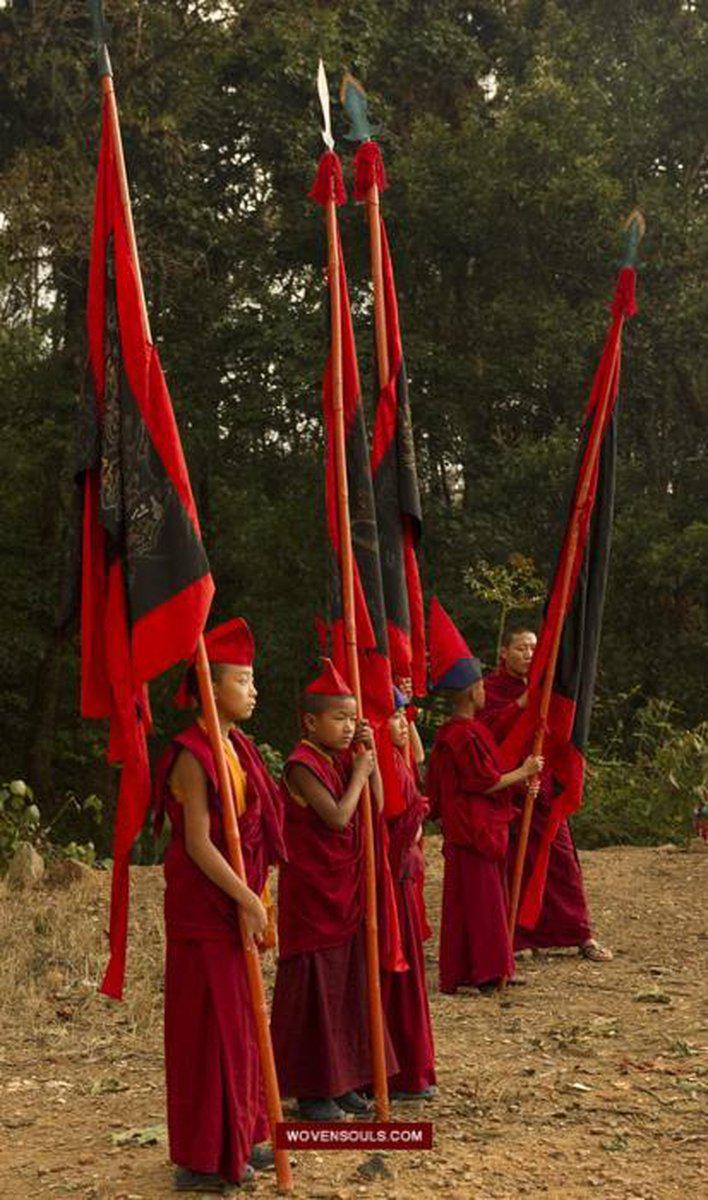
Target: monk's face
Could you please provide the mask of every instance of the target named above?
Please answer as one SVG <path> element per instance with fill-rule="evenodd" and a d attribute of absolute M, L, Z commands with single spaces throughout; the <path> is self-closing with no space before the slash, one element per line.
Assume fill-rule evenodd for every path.
<path fill-rule="evenodd" d="M 411 677 L 399 677 L 394 680 L 396 685 L 406 699 L 409 701 L 413 698 L 413 686 Z"/>
<path fill-rule="evenodd" d="M 470 694 L 476 709 L 483 709 L 486 701 L 484 680 L 480 679 L 471 686 Z"/>
<path fill-rule="evenodd" d="M 400 707 L 389 719 L 389 728 L 391 741 L 393 745 L 402 750 L 407 747 L 409 740 L 409 726 L 405 709 Z"/>
<path fill-rule="evenodd" d="M 222 719 L 233 722 L 240 722 L 250 719 L 255 707 L 257 696 L 252 668 L 221 663 L 214 684 L 214 692 L 218 713 Z"/>
<path fill-rule="evenodd" d="M 304 717 L 305 730 L 309 738 L 325 749 L 336 751 L 343 751 L 349 748 L 352 742 L 356 728 L 357 714 L 355 697 L 336 697 L 319 713 L 306 713 Z"/>
<path fill-rule="evenodd" d="M 509 645 L 501 648 L 501 659 L 509 673 L 520 678 L 527 678 L 536 647 L 537 641 L 536 635 L 531 630 L 515 634 L 511 639 Z"/>

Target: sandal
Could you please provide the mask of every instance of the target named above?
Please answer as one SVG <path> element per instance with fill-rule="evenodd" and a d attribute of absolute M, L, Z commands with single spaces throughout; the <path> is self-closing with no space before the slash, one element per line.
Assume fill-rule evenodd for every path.
<path fill-rule="evenodd" d="M 597 963 L 603 963 L 611 961 L 614 957 L 612 951 L 608 948 L 601 946 L 595 938 L 590 938 L 579 947 L 579 954 L 586 960 Z"/>

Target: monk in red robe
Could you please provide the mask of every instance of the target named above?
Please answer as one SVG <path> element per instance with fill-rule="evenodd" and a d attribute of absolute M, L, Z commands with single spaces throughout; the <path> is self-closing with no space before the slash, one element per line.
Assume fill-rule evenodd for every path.
<path fill-rule="evenodd" d="M 504 864 L 508 845 L 508 828 L 513 816 L 511 788 L 540 771 L 543 759 L 530 755 L 517 770 L 503 771 L 494 737 L 479 718 L 486 698 L 481 666 L 439 602 L 434 599 L 431 606 L 429 637 L 432 690 L 448 696 L 454 713 L 437 731 L 427 775 L 427 788 L 433 815 L 442 821 L 444 872 L 439 954 L 440 991 L 453 995 L 460 986 L 473 985 L 485 991 L 494 989 L 500 980 L 514 976 L 514 958 L 508 930 Z"/>
<path fill-rule="evenodd" d="M 279 794 L 255 746 L 237 727 L 252 714 L 256 699 L 253 675 L 253 639 L 246 623 L 238 617 L 205 635 L 215 699 L 237 810 L 247 881 L 240 880 L 228 861 L 215 760 L 202 718 L 176 737 L 158 767 L 156 785 L 156 830 L 168 815 L 172 833 L 164 861 L 166 946 L 165 995 L 165 1054 L 169 1143 L 177 1191 L 223 1192 L 253 1175 L 253 1169 L 273 1166 L 272 1150 L 263 1144 L 268 1129 L 255 1029 L 238 918 L 239 905 L 245 914 L 248 933 L 262 944 L 269 939 L 267 871 L 284 856 Z M 195 668 L 191 666 L 176 701 L 184 706 L 199 700 Z"/>
<path fill-rule="evenodd" d="M 542 909 L 536 925 L 532 930 L 517 926 L 514 939 L 514 950 L 577 946 L 583 957 L 596 963 L 612 960 L 612 951 L 600 945 L 593 935 L 580 864 L 568 823 L 563 821 L 551 848 Z M 499 667 L 485 677 L 486 704 L 480 717 L 500 743 L 508 733 L 526 702 L 529 671 L 536 645 L 536 634 L 520 625 L 506 631 L 503 638 Z M 547 768 L 542 774 L 533 812 L 522 884 L 523 888 L 531 873 L 540 841 L 549 816 L 553 787 L 552 773 Z M 516 860 L 518 822 L 512 826 L 507 864 L 510 884 Z M 523 790 L 515 798 L 518 804 L 523 804 Z"/>
<path fill-rule="evenodd" d="M 321 675 L 307 687 L 302 703 L 303 737 L 285 763 L 282 787 L 287 858 L 279 871 L 278 910 L 279 957 L 274 990 L 271 1023 L 274 1052 L 282 1095 L 297 1098 L 300 1117 L 312 1120 L 341 1120 L 348 1114 L 363 1116 L 371 1110 L 371 1104 L 361 1093 L 372 1077 L 370 1049 L 365 947 L 364 854 L 360 801 L 365 782 L 370 779 L 375 803 L 382 808 L 381 786 L 371 729 L 366 721 L 357 721 L 356 703 L 351 689 L 327 658 Z M 389 1042 L 388 1055 L 391 1075 L 398 1065 Z M 354 743 L 362 749 L 352 755 Z"/>
<path fill-rule="evenodd" d="M 405 807 L 402 812 L 387 817 L 389 840 L 389 861 L 393 878 L 403 952 L 408 968 L 401 972 L 382 971 L 382 1000 L 386 1020 L 399 1064 L 399 1073 L 391 1080 L 391 1098 L 402 1101 L 428 1099 L 434 1095 L 435 1075 L 433 1034 L 427 993 L 423 944 L 430 932 L 421 903 L 421 892 L 424 864 L 421 846 L 423 822 L 430 808 L 419 789 L 415 761 L 409 764 L 410 726 L 406 710 L 408 703 L 406 696 L 396 688 L 394 694 L 396 709 L 389 722 L 394 762 Z"/>

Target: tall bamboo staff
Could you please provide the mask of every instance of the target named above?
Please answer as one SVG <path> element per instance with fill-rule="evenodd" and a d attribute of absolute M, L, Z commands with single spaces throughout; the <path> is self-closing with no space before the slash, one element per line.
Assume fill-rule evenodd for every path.
<path fill-rule="evenodd" d="M 340 567 L 344 633 L 349 679 L 356 701 L 359 717 L 363 712 L 357 641 L 353 553 L 348 492 L 342 349 L 341 267 L 334 178 L 331 177 L 331 194 L 324 205 L 328 252 L 328 281 L 330 297 L 331 362 L 338 521 L 340 548 Z M 376 1120 L 387 1121 L 389 1117 L 389 1103 L 385 1056 L 384 1024 L 381 998 L 374 838 L 371 793 L 367 782 L 363 790 L 361 800 L 364 833 L 366 929 L 366 955 L 372 1068 Z M 317 84 L 325 125 L 322 135 L 329 152 L 334 154 L 334 140 L 331 133 L 329 92 L 323 63 L 320 59 Z"/>
<path fill-rule="evenodd" d="M 574 579 L 576 575 L 580 533 L 597 468 L 602 442 L 606 432 L 606 420 L 610 406 L 614 403 L 618 387 L 622 328 L 625 314 L 620 310 L 616 317 L 616 335 L 607 364 L 602 387 L 595 409 L 564 545 L 561 576 L 558 582 L 558 599 L 557 617 L 541 686 L 538 719 L 531 752 L 537 756 L 543 753 L 560 646 Z M 508 915 L 509 934 L 513 942 L 518 914 L 522 881 L 535 802 L 541 780 L 536 776 L 530 780 L 526 790 L 510 896 Z M 633 267 L 638 244 L 644 232 L 644 219 L 637 209 L 626 221 L 627 243 L 624 267 Z"/>
<path fill-rule="evenodd" d="M 283 1118 L 269 1028 L 268 1013 L 259 955 L 253 939 L 247 931 L 242 908 L 238 906 L 238 917 L 256 1029 L 279 1191 L 291 1192 L 293 1184 L 288 1151 L 275 1149 L 275 1127 Z M 152 339 L 135 234 L 117 105 L 105 32 L 101 0 L 89 0 L 97 57 L 100 85 L 113 131 L 116 150 L 116 163 L 125 222 L 133 261 L 135 265 L 140 297 L 140 318 L 146 341 L 152 344 Z M 208 734 L 215 761 L 223 804 L 225 836 L 230 864 L 237 875 L 245 882 L 246 877 L 232 784 L 226 761 L 204 639 L 202 635 L 198 641 L 196 666 L 201 702 Z"/>

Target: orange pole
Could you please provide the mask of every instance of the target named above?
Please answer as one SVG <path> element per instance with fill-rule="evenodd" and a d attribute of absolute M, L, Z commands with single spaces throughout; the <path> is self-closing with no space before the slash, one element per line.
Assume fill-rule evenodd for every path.
<path fill-rule="evenodd" d="M 357 649 L 354 585 L 354 566 L 349 509 L 346 455 L 342 358 L 340 268 L 337 215 L 333 190 L 325 210 L 328 250 L 328 271 L 331 302 L 331 353 L 338 520 L 340 537 L 343 616 L 348 669 L 358 711 L 362 714 L 362 698 Z M 371 1052 L 376 1119 L 383 1122 L 389 1120 L 389 1102 L 386 1070 L 383 1013 L 381 1000 L 373 824 L 371 794 L 368 784 L 363 789 L 361 801 L 364 831 L 366 917 L 366 950 Z"/>
<path fill-rule="evenodd" d="M 379 387 L 382 391 L 389 381 L 390 366 L 388 350 L 388 341 L 386 305 L 383 275 L 380 206 L 380 193 L 377 185 L 374 181 L 369 191 L 366 200 L 367 219 L 369 228 L 371 268 L 374 302 L 375 331 Z M 412 762 L 412 747 L 410 737 L 404 754 L 409 767 Z"/>
<path fill-rule="evenodd" d="M 373 183 L 367 195 L 366 205 L 370 236 L 371 268 L 373 285 L 375 326 L 379 386 L 382 390 L 389 381 L 389 363 L 382 253 L 379 191 L 376 183 Z"/>
<path fill-rule="evenodd" d="M 224 826 L 231 867 L 245 882 L 245 872 L 232 787 L 226 763 L 204 640 L 201 636 L 197 648 L 197 670 L 202 705 L 212 750 L 214 754 L 224 810 Z M 254 943 L 244 929 L 242 913 L 239 908 L 239 923 L 245 956 L 247 975 L 256 1028 L 272 1142 L 275 1149 L 275 1126 L 283 1117 L 268 1022 L 268 1014 L 259 956 Z M 140 316 L 146 339 L 152 345 L 152 340 L 135 235 L 115 92 L 111 76 L 105 73 L 101 78 L 102 93 L 108 102 L 108 116 L 113 128 L 117 170 L 127 232 L 138 281 L 141 301 Z M 275 1150 L 276 1172 L 279 1192 L 290 1192 L 294 1186 L 288 1153 L 283 1150 Z"/>
<path fill-rule="evenodd" d="M 555 673 L 569 595 L 578 540 L 580 516 L 587 500 L 590 484 L 600 450 L 601 440 L 600 436 L 606 411 L 614 388 L 619 364 L 623 318 L 620 316 L 620 326 L 605 390 L 598 406 L 586 463 L 586 468 L 573 510 L 561 586 L 560 612 L 543 681 L 538 723 L 532 749 L 534 755 L 542 754 Z M 538 788 L 538 775 L 528 783 L 525 797 L 508 912 L 508 927 L 512 945 L 517 920 L 523 873 L 527 851 L 531 821 Z"/>

